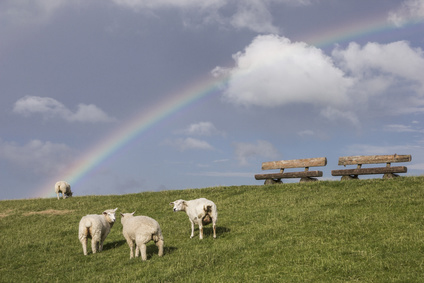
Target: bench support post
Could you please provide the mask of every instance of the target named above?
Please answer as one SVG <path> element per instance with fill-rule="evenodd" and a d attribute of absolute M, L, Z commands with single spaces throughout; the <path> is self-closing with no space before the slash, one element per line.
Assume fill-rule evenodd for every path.
<path fill-rule="evenodd" d="M 391 173 L 387 173 L 383 175 L 383 179 L 392 179 L 400 176 L 397 174 Z"/>
<path fill-rule="evenodd" d="M 348 180 L 357 180 L 359 179 L 358 175 L 346 175 L 341 177 L 341 181 Z"/>
<path fill-rule="evenodd" d="M 264 185 L 269 185 L 273 184 L 284 183 L 280 180 L 282 179 L 277 179 L 267 178 L 269 179 L 265 179 Z"/>

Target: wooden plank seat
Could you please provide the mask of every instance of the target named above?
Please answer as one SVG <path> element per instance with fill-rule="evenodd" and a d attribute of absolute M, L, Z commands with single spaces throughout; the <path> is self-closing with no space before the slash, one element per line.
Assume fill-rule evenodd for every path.
<path fill-rule="evenodd" d="M 407 173 L 407 167 L 403 166 L 391 166 L 391 163 L 406 162 L 410 162 L 412 159 L 411 155 L 399 155 L 395 154 L 393 155 L 381 155 L 359 156 L 350 156 L 340 157 L 339 160 L 338 165 L 342 165 L 346 167 L 348 165 L 355 165 L 358 167 L 354 169 L 348 169 L 332 170 L 331 172 L 332 176 L 342 176 L 341 180 L 354 179 L 358 179 L 358 175 L 384 174 L 382 178 L 393 178 L 398 176 L 398 173 Z M 362 164 L 379 164 L 382 163 L 386 163 L 386 167 L 380 167 L 362 168 Z"/>
<path fill-rule="evenodd" d="M 328 163 L 326 157 L 321 157 L 319 158 L 297 159 L 291 160 L 287 160 L 264 162 L 262 164 L 262 170 L 268 170 L 279 169 L 279 173 L 256 174 L 255 177 L 256 180 L 265 180 L 264 184 L 282 183 L 281 179 L 288 178 L 301 178 L 299 182 L 317 181 L 316 177 L 322 177 L 323 174 L 322 171 L 309 171 L 309 168 L 312 167 L 324 166 Z M 284 171 L 289 168 L 304 168 L 304 171 L 296 172 L 286 172 Z"/>

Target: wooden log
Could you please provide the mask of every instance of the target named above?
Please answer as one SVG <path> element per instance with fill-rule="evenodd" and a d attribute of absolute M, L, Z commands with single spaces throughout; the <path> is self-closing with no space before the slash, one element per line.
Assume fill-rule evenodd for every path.
<path fill-rule="evenodd" d="M 326 157 L 321 157 L 319 158 L 298 159 L 290 160 L 273 161 L 267 162 L 263 162 L 262 165 L 262 170 L 280 169 L 291 168 L 311 167 L 326 166 L 327 162 L 327 161 Z"/>
<path fill-rule="evenodd" d="M 407 171 L 407 167 L 403 166 L 395 166 L 391 167 L 386 167 L 366 168 L 354 169 L 350 169 L 332 170 L 331 172 L 332 176 L 337 176 L 358 175 L 378 174 L 399 173 L 406 173 Z"/>
<path fill-rule="evenodd" d="M 350 156 L 340 157 L 339 160 L 338 165 L 342 165 L 347 166 L 345 165 L 367 164 L 390 163 L 405 162 L 410 162 L 412 159 L 411 155 L 399 155 L 395 154 L 393 155 L 381 155 L 359 156 Z"/>
<path fill-rule="evenodd" d="M 322 177 L 323 174 L 322 171 L 304 171 L 300 172 L 294 172 L 278 173 L 258 174 L 254 175 L 256 180 L 273 179 L 290 178 L 295 178 L 314 177 Z"/>

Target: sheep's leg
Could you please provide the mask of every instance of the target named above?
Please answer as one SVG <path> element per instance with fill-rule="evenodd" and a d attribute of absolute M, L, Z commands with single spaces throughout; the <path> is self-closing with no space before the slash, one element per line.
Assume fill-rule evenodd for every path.
<path fill-rule="evenodd" d="M 87 255 L 87 238 L 85 237 L 83 238 L 81 238 L 80 241 L 82 245 L 84 255 Z"/>
<path fill-rule="evenodd" d="M 216 238 L 216 223 L 214 219 L 213 224 L 213 238 Z"/>
<path fill-rule="evenodd" d="M 139 245 L 136 243 L 135 252 L 135 257 L 139 257 L 140 249 Z"/>
<path fill-rule="evenodd" d="M 200 220 L 198 226 L 199 224 L 199 238 L 202 239 L 203 239 L 203 225 L 201 219 Z"/>
<path fill-rule="evenodd" d="M 134 257 L 134 244 L 132 240 L 131 239 L 127 239 L 127 242 L 130 248 L 130 259 Z"/>
<path fill-rule="evenodd" d="M 190 238 L 193 238 L 194 236 L 194 221 L 190 220 L 191 224 L 191 234 Z"/>
<path fill-rule="evenodd" d="M 57 198 L 59 201 L 60 198 L 59 193 L 57 193 Z"/>
<path fill-rule="evenodd" d="M 103 233 L 99 232 L 99 234 L 97 238 L 100 240 L 98 240 L 99 244 L 99 251 L 101 252 L 103 249 L 103 244 L 108 234 L 109 233 Z"/>
<path fill-rule="evenodd" d="M 156 244 L 158 248 L 159 249 L 158 254 L 159 257 L 163 256 L 163 252 L 164 242 L 163 240 L 160 240 L 156 242 Z"/>
<path fill-rule="evenodd" d="M 136 238 L 136 253 L 138 257 L 138 253 L 140 250 L 142 260 L 144 261 L 147 260 L 147 256 L 146 252 L 147 248 L 146 247 L 146 243 L 147 243 L 152 239 L 151 236 L 142 235 L 138 235 Z"/>
<path fill-rule="evenodd" d="M 98 242 L 96 238 L 93 237 L 91 241 L 91 245 L 93 254 L 97 252 L 97 242 Z"/>
<path fill-rule="evenodd" d="M 142 243 L 139 247 L 141 253 L 141 257 L 143 261 L 146 261 L 147 259 L 147 254 L 146 252 L 147 248 L 145 243 Z"/>

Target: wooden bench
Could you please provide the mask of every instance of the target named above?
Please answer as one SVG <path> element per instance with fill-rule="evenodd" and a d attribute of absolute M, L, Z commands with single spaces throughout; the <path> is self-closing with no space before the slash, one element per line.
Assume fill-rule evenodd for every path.
<path fill-rule="evenodd" d="M 304 159 L 286 160 L 278 161 L 262 162 L 262 170 L 267 170 L 278 169 L 281 171 L 277 173 L 260 174 L 256 174 L 255 177 L 256 180 L 265 180 L 264 184 L 282 183 L 281 179 L 286 178 L 301 178 L 299 182 L 316 181 L 318 180 L 314 177 L 322 177 L 323 174 L 322 171 L 309 171 L 309 167 L 325 166 L 327 163 L 326 157 L 319 158 L 312 158 Z M 285 169 L 292 168 L 301 168 L 304 167 L 304 171 L 298 172 L 284 172 Z"/>
<path fill-rule="evenodd" d="M 384 174 L 382 178 L 393 178 L 398 176 L 397 173 L 407 173 L 407 167 L 403 166 L 391 166 L 391 163 L 404 162 L 411 162 L 411 155 L 399 155 L 395 154 L 393 155 L 382 155 L 360 156 L 352 156 L 340 157 L 339 160 L 338 165 L 357 165 L 357 169 L 350 169 L 332 170 L 331 172 L 332 176 L 342 176 L 341 180 L 354 179 L 358 179 L 358 175 L 380 174 Z M 381 163 L 386 163 L 386 167 L 361 168 L 363 164 L 378 164 Z"/>

